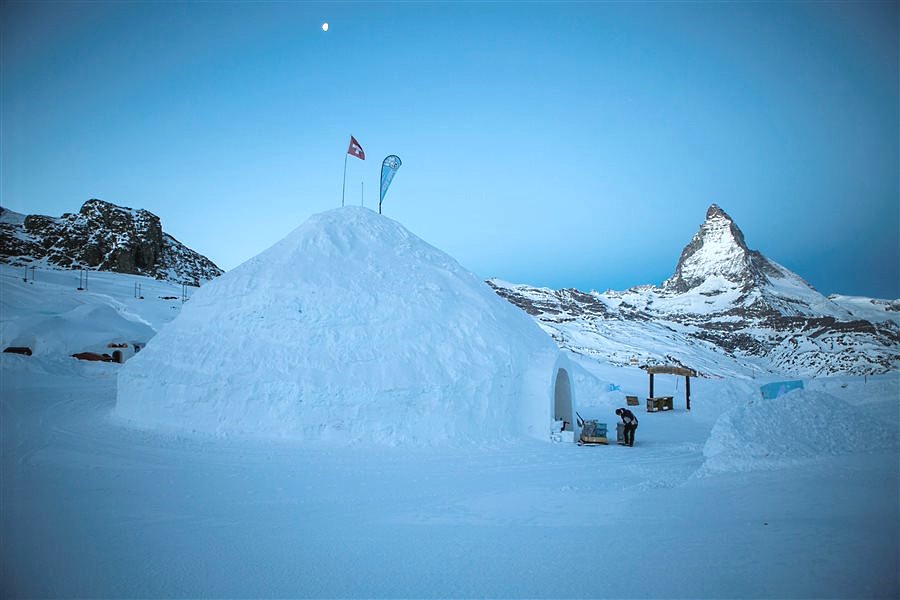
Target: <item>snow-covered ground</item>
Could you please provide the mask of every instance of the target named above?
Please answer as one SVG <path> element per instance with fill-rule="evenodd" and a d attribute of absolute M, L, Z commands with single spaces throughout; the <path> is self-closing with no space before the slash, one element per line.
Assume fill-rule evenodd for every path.
<path fill-rule="evenodd" d="M 675 395 L 675 411 L 656 414 L 635 410 L 640 422 L 634 448 L 527 441 L 432 446 L 328 443 L 166 433 L 136 428 L 116 414 L 116 378 L 123 364 L 78 362 L 67 354 L 98 348 L 115 331 L 131 342 L 160 329 L 180 311 L 180 286 L 112 273 L 92 273 L 88 292 L 77 291 L 78 273 L 39 271 L 33 284 L 7 268 L 0 269 L 0 342 L 5 346 L 35 344 L 33 356 L 0 354 L 2 512 L 0 594 L 4 597 L 553 597 L 744 598 L 899 597 L 900 521 L 898 438 L 899 375 L 818 378 L 775 400 L 761 400 L 759 381 L 744 376 L 723 356 L 717 377 L 692 379 L 692 411 L 685 411 L 683 381 L 673 376 L 656 376 L 656 395 Z M 629 394 L 647 396 L 645 372 L 577 357 L 572 379 L 581 416 L 615 424 L 614 408 Z M 134 283 L 141 283 L 143 300 L 134 297 Z"/>

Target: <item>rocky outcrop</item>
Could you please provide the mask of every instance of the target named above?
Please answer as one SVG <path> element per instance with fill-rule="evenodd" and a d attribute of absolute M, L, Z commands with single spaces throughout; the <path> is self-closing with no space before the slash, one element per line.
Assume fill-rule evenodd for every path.
<path fill-rule="evenodd" d="M 98 199 L 86 201 L 78 213 L 67 213 L 58 218 L 40 215 L 25 216 L 3 209 L 0 215 L 0 260 L 17 265 L 45 260 L 49 265 L 65 268 L 84 268 L 142 275 L 196 286 L 223 273 L 213 262 L 185 246 L 163 231 L 159 217 L 148 211 L 118 206 Z"/>

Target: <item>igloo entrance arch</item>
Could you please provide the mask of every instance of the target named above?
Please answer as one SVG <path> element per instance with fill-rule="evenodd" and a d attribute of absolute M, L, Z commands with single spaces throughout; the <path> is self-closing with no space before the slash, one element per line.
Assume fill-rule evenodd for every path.
<path fill-rule="evenodd" d="M 565 421 L 563 431 L 574 431 L 573 406 L 571 384 L 570 378 L 568 372 L 561 368 L 557 371 L 554 390 L 554 420 L 559 421 Z"/>

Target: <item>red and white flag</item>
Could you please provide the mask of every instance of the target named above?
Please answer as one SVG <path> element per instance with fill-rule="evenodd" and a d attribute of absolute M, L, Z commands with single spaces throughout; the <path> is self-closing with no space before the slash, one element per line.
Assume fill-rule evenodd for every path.
<path fill-rule="evenodd" d="M 350 140 L 350 144 L 347 153 L 353 156 L 362 160 L 365 160 L 365 154 L 363 150 L 360 145 L 355 138 L 351 134 Z"/>

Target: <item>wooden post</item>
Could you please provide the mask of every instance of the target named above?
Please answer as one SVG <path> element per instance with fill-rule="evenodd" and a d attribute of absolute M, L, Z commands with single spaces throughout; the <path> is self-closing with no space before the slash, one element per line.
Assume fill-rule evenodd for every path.
<path fill-rule="evenodd" d="M 690 409 L 690 376 L 686 376 L 686 407 L 689 412 Z"/>
<path fill-rule="evenodd" d="M 654 375 L 651 371 L 651 373 L 649 373 L 649 396 L 650 398 L 654 397 Z"/>

